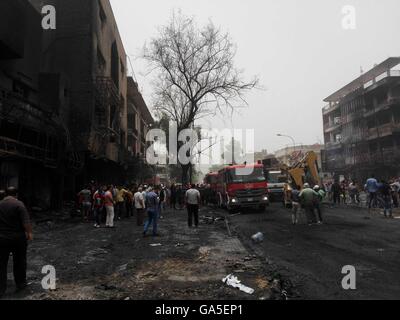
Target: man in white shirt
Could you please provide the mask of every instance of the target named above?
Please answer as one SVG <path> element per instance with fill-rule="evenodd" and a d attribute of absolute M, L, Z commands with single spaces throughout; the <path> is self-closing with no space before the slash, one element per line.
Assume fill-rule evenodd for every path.
<path fill-rule="evenodd" d="M 143 194 L 143 190 L 140 186 L 138 190 L 135 194 L 134 197 L 134 199 L 135 207 L 137 215 L 137 226 L 143 226 L 144 220 L 145 203 Z"/>
<path fill-rule="evenodd" d="M 185 201 L 188 213 L 188 224 L 189 228 L 191 228 L 193 224 L 193 216 L 194 218 L 194 223 L 196 228 L 198 228 L 199 222 L 199 218 L 198 214 L 199 210 L 199 206 L 201 202 L 201 196 L 199 191 L 192 186 L 191 186 L 189 190 L 188 189 L 185 195 Z"/>

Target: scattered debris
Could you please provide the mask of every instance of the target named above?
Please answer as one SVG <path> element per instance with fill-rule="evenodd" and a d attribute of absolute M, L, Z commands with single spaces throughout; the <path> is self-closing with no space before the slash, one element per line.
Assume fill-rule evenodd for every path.
<path fill-rule="evenodd" d="M 201 218 L 204 223 L 207 224 L 214 224 L 216 222 L 223 221 L 226 219 L 223 217 L 207 216 L 202 216 Z"/>
<path fill-rule="evenodd" d="M 110 286 L 106 284 L 101 284 L 100 286 L 96 286 L 95 289 L 100 290 L 108 291 L 112 291 L 117 290 L 117 287 L 110 285 L 112 286 Z"/>
<path fill-rule="evenodd" d="M 235 214 L 230 215 L 230 217 L 233 217 L 243 214 L 240 212 Z"/>
<path fill-rule="evenodd" d="M 117 268 L 117 272 L 119 272 L 126 271 L 128 266 L 128 264 L 125 264 Z"/>
<path fill-rule="evenodd" d="M 263 233 L 259 232 L 258 233 L 252 236 L 251 239 L 252 239 L 254 243 L 260 243 L 264 241 L 264 237 Z"/>
<path fill-rule="evenodd" d="M 256 282 L 258 288 L 262 290 L 265 290 L 270 288 L 270 283 L 267 279 L 260 277 L 258 278 L 257 278 L 255 282 Z"/>
<path fill-rule="evenodd" d="M 237 288 L 242 291 L 250 295 L 254 293 L 254 289 L 248 287 L 241 284 L 241 280 L 240 282 L 237 277 L 231 274 L 230 274 L 222 280 L 225 284 L 232 287 Z"/>
<path fill-rule="evenodd" d="M 151 247 L 158 247 L 163 245 L 161 243 L 157 243 L 155 244 L 150 244 Z"/>

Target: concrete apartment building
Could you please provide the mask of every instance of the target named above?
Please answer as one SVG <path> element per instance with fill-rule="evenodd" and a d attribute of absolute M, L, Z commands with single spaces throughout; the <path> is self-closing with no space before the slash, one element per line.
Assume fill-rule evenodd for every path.
<path fill-rule="evenodd" d="M 21 195 L 28 205 L 33 204 L 46 204 L 50 205 L 51 201 L 58 201 L 60 195 L 55 191 L 51 197 L 52 190 L 58 190 L 60 174 L 61 152 L 65 148 L 66 140 L 66 133 L 58 115 L 45 105 L 40 94 L 40 89 L 51 85 L 48 78 L 43 78 L 41 73 L 42 49 L 42 37 L 41 16 L 26 0 L 1 0 L 0 5 L 0 189 L 11 185 L 19 187 Z"/>
<path fill-rule="evenodd" d="M 153 174 L 152 169 L 147 166 L 145 160 L 147 144 L 146 141 L 146 137 L 149 130 L 154 126 L 155 122 L 140 92 L 137 84 L 132 77 L 128 77 L 128 91 L 127 95 L 128 111 L 128 150 L 130 157 L 128 164 L 127 176 L 130 182 L 143 182 Z"/>
<path fill-rule="evenodd" d="M 102 181 L 118 180 L 122 178 L 122 172 L 120 164 L 124 162 L 127 138 L 127 58 L 109 0 L 88 0 L 82 6 L 82 1 L 76 0 L 65 1 L 61 0 L 30 0 L 39 11 L 45 5 L 53 5 L 57 11 L 57 25 L 56 30 L 44 30 L 42 72 L 59 79 L 60 86 L 54 90 L 60 91 L 64 87 L 64 93 L 69 99 L 69 103 L 66 108 L 59 106 L 56 111 L 67 125 L 70 137 L 70 148 L 79 162 L 81 171 L 75 183 L 81 185 L 91 179 Z"/>
<path fill-rule="evenodd" d="M 153 118 L 138 88 L 138 84 L 134 81 L 132 77 L 128 77 L 128 97 L 127 95 L 128 103 L 128 150 L 132 156 L 136 156 L 142 158 L 146 155 L 146 137 L 149 130 L 155 123 Z"/>
<path fill-rule="evenodd" d="M 1 172 L 0 189 L 10 185 L 18 186 L 27 204 L 45 207 L 59 207 L 64 199 L 73 198 L 79 188 L 92 180 L 104 183 L 125 183 L 126 173 L 132 160 L 134 145 L 128 145 L 128 99 L 127 58 L 109 0 L 85 0 L 85 5 L 79 0 L 0 0 L 0 164 Z M 53 5 L 57 10 L 56 30 L 43 30 L 41 26 L 41 10 L 44 5 Z M 146 120 L 143 125 L 146 131 L 150 121 Z M 145 105 L 139 107 L 147 110 L 146 119 L 150 113 Z"/>
<path fill-rule="evenodd" d="M 330 104 L 323 109 L 324 137 L 326 151 L 324 161 L 327 170 L 335 174 L 363 181 L 373 173 L 379 178 L 384 178 L 388 179 L 400 175 L 400 71 L 399 67 L 400 58 L 393 57 L 386 60 L 328 97 L 324 101 Z"/>

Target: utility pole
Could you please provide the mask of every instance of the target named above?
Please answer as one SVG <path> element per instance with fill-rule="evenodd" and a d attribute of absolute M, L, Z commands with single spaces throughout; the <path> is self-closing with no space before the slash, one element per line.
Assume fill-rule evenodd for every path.
<path fill-rule="evenodd" d="M 235 165 L 236 165 L 235 158 L 235 146 L 234 148 L 235 141 L 233 136 L 232 139 L 232 164 Z"/>

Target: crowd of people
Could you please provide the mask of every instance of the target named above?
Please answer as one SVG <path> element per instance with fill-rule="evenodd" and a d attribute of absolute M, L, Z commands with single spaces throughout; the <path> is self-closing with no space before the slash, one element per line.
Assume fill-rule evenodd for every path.
<path fill-rule="evenodd" d="M 141 185 L 129 187 L 107 185 L 109 186 L 97 185 L 93 182 L 77 193 L 78 204 L 82 213 L 82 218 L 86 221 L 94 221 L 94 228 L 100 228 L 103 222 L 106 228 L 115 228 L 114 219 L 120 220 L 124 217 L 129 218 L 136 215 L 136 225 L 143 228 L 143 236 L 146 237 L 151 225 L 153 238 L 159 236 L 158 229 L 158 220 L 163 217 L 168 204 L 174 210 L 182 210 L 186 206 L 188 215 L 187 220 L 188 226 L 198 228 L 199 224 L 199 209 L 202 202 L 201 193 L 195 185 L 189 185 L 185 188 L 173 185 L 169 188 L 165 186 L 155 186 Z M 7 287 L 7 271 L 8 261 L 11 253 L 13 258 L 13 270 L 17 291 L 23 291 L 27 286 L 26 274 L 27 266 L 27 254 L 28 242 L 33 239 L 30 216 L 23 202 L 18 199 L 18 190 L 10 186 L 6 191 L 0 190 L 0 298 L 5 294 Z M 179 208 L 175 207 L 178 203 Z"/>
<path fill-rule="evenodd" d="M 333 203 L 333 206 L 352 204 L 361 205 L 366 205 L 370 211 L 373 208 L 380 208 L 384 209 L 385 217 L 392 218 L 392 208 L 400 208 L 400 178 L 395 178 L 388 180 L 383 179 L 377 180 L 374 174 L 363 184 L 361 184 L 357 181 L 353 180 L 351 181 L 345 180 L 339 183 L 338 181 L 326 184 L 325 188 L 329 201 Z"/>
<path fill-rule="evenodd" d="M 312 189 L 308 183 L 304 184 L 302 191 L 296 187 L 291 191 L 292 203 L 292 224 L 298 224 L 300 212 L 304 211 L 308 225 L 323 224 L 322 211 L 322 202 L 327 201 L 332 204 L 332 208 L 342 205 L 347 205 L 352 204 L 361 206 L 363 201 L 369 210 L 376 208 L 383 209 L 385 218 L 393 218 L 393 208 L 400 208 L 400 178 L 392 179 L 388 181 L 383 179 L 378 181 L 373 174 L 362 186 L 355 180 L 350 181 L 344 180 L 340 182 L 336 180 L 335 182 L 325 184 L 321 187 L 317 185 Z"/>
<path fill-rule="evenodd" d="M 130 218 L 136 215 L 136 225 L 144 227 L 143 235 L 146 235 L 151 225 L 153 225 L 153 236 L 158 236 L 157 232 L 158 220 L 162 218 L 168 207 L 172 210 L 183 210 L 186 206 L 188 213 L 188 226 L 192 227 L 194 222 L 195 227 L 198 227 L 199 222 L 198 213 L 199 207 L 203 202 L 202 188 L 199 186 L 191 185 L 185 186 L 172 184 L 170 187 L 163 185 L 158 186 L 146 185 L 133 185 L 129 187 L 109 185 L 107 186 L 97 185 L 93 182 L 77 193 L 78 203 L 79 207 L 82 213 L 82 218 L 86 221 L 94 221 L 94 228 L 100 228 L 103 223 L 106 228 L 115 228 L 115 220 L 119 221 L 124 218 Z"/>
<path fill-rule="evenodd" d="M 306 217 L 308 225 L 318 224 L 319 225 L 323 224 L 322 209 L 322 203 L 326 195 L 325 191 L 321 187 L 317 185 L 311 188 L 309 184 L 305 183 L 302 190 L 297 187 L 293 188 L 292 193 L 292 221 L 293 225 L 299 224 L 299 219 L 300 213 L 304 210 Z"/>

